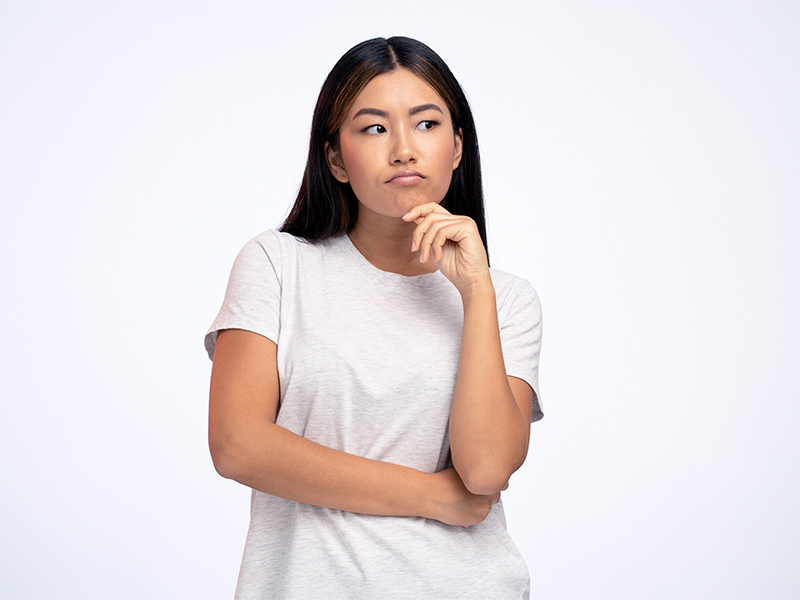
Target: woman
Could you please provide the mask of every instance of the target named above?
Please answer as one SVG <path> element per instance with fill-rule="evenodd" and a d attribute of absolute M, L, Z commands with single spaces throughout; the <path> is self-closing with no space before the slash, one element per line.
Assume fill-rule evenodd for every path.
<path fill-rule="evenodd" d="M 295 204 L 280 232 L 266 231 L 246 245 L 235 261 L 223 307 L 205 339 L 213 364 L 210 398 L 210 447 L 217 472 L 253 488 L 251 522 L 237 590 L 241 598 L 499 598 L 525 598 L 529 588 L 527 568 L 506 532 L 499 496 L 527 454 L 530 421 L 541 418 L 537 385 L 540 315 L 537 295 L 526 281 L 488 267 L 477 139 L 471 112 L 460 86 L 439 56 L 419 41 L 396 37 L 366 41 L 347 52 L 328 75 L 315 109 L 306 173 Z"/>

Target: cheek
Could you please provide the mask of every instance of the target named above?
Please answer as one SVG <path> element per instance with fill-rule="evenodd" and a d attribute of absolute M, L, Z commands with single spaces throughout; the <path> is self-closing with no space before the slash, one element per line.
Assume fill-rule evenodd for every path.
<path fill-rule="evenodd" d="M 442 138 L 437 140 L 430 148 L 431 156 L 434 157 L 437 167 L 443 170 L 446 169 L 452 171 L 452 166 L 455 150 L 455 140 L 450 136 L 446 134 Z"/>
<path fill-rule="evenodd" d="M 353 144 L 350 140 L 341 140 L 341 154 L 344 165 L 351 183 L 355 180 L 359 180 L 363 179 L 364 175 L 368 168 L 369 158 L 366 154 Z"/>
<path fill-rule="evenodd" d="M 430 148 L 430 156 L 435 167 L 437 179 L 440 183 L 437 187 L 441 187 L 442 196 L 446 192 L 449 187 L 453 171 L 453 162 L 455 150 L 455 140 L 450 136 L 445 136 L 444 138 L 437 141 L 437 143 Z"/>
<path fill-rule="evenodd" d="M 432 196 L 431 200 L 437 202 L 441 202 L 450 187 L 453 173 L 453 159 L 454 145 L 443 144 L 437 146 L 434 153 L 429 155 L 431 159 L 429 163 L 435 172 L 435 177 L 430 178 L 433 187 L 429 190 Z"/>

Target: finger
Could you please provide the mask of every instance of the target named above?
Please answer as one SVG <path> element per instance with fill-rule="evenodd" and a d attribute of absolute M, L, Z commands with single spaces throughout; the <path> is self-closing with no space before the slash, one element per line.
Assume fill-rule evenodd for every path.
<path fill-rule="evenodd" d="M 447 218 L 447 215 L 441 214 L 429 213 L 427 216 L 415 219 L 417 226 L 412 234 L 412 252 L 416 251 L 421 246 L 422 239 L 425 234 L 437 220 Z"/>
<path fill-rule="evenodd" d="M 422 235 L 435 223 L 441 225 L 456 223 L 460 224 L 460 234 L 454 238 L 449 238 L 456 242 L 460 242 L 471 234 L 478 234 L 477 226 L 471 218 L 460 215 L 453 215 L 449 213 L 430 213 L 419 221 L 417 229 L 415 229 L 414 235 Z"/>
<path fill-rule="evenodd" d="M 443 246 L 449 241 L 459 245 L 464 238 L 463 230 L 466 225 L 463 219 L 446 222 L 443 222 L 435 233 L 431 242 L 431 250 L 433 253 L 436 261 L 441 261 L 443 257 Z"/>
<path fill-rule="evenodd" d="M 435 238 L 445 224 L 441 221 L 432 221 L 425 224 L 425 229 L 424 234 L 419 244 L 421 254 L 420 259 L 422 262 L 426 262 L 432 255 L 432 245 Z"/>
<path fill-rule="evenodd" d="M 452 223 L 454 224 L 445 225 L 439 228 L 432 240 L 431 247 L 434 257 L 437 262 L 442 260 L 444 244 L 449 240 L 453 240 L 458 237 L 458 234 L 460 230 L 460 223 Z"/>
<path fill-rule="evenodd" d="M 430 256 L 431 247 L 436 236 L 444 229 L 449 229 L 455 226 L 457 231 L 458 223 L 462 222 L 460 218 L 438 215 L 434 218 L 427 217 L 424 223 L 417 227 L 424 233 L 418 245 L 421 251 L 420 261 L 426 262 Z M 450 238 L 445 232 L 445 240 Z"/>
<path fill-rule="evenodd" d="M 436 212 L 446 214 L 451 214 L 438 203 L 432 202 L 419 205 L 413 208 L 403 215 L 402 219 L 406 221 L 412 221 L 420 217 L 424 217 L 431 213 Z"/>

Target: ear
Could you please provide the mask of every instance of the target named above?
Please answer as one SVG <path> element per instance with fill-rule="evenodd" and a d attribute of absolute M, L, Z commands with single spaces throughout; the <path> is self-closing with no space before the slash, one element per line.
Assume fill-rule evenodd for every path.
<path fill-rule="evenodd" d="M 342 183 L 347 183 L 349 180 L 347 173 L 339 152 L 332 147 L 328 142 L 325 142 L 324 148 L 328 165 L 331 172 L 335 179 Z"/>
<path fill-rule="evenodd" d="M 458 132 L 455 135 L 455 144 L 453 164 L 453 171 L 459 166 L 462 155 L 463 145 L 463 138 L 461 129 L 459 128 Z"/>

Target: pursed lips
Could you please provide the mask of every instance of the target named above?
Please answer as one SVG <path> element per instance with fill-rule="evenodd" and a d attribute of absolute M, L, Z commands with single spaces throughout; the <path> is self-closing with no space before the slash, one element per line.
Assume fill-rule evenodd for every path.
<path fill-rule="evenodd" d="M 414 170 L 406 170 L 404 171 L 400 171 L 392 175 L 392 177 L 386 182 L 397 185 L 410 185 L 421 181 L 426 178 L 420 173 Z"/>

